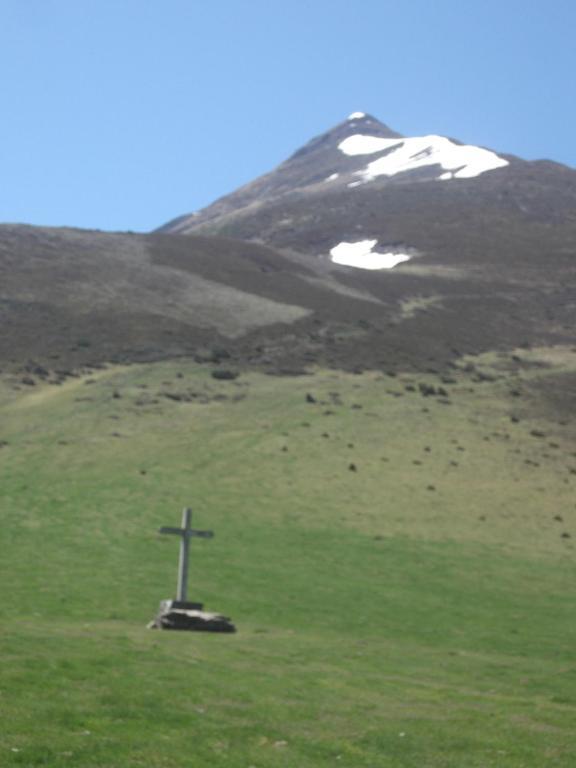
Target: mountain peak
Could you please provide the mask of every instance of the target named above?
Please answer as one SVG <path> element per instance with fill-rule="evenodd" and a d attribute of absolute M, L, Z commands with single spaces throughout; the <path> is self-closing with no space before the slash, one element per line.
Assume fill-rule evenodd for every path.
<path fill-rule="evenodd" d="M 396 132 L 373 116 L 362 112 L 353 112 L 346 119 L 324 133 L 314 138 L 294 153 L 286 162 L 308 155 L 313 152 L 337 149 L 339 143 L 350 136 L 357 134 L 375 136 L 379 138 L 402 138 L 402 135 Z"/>
<path fill-rule="evenodd" d="M 372 115 L 364 112 L 357 111 L 350 114 L 344 122 L 338 125 L 346 126 L 349 130 L 353 129 L 358 132 L 371 131 L 377 132 L 379 135 L 385 133 L 388 138 L 396 138 L 402 136 L 387 125 Z"/>
<path fill-rule="evenodd" d="M 510 164 L 508 160 L 487 149 L 462 144 L 446 137 L 433 135 L 405 137 L 368 113 L 355 111 L 331 129 L 313 138 L 272 171 L 219 200 L 196 214 L 189 214 L 167 223 L 160 231 L 179 233 L 187 233 L 213 224 L 217 218 L 222 226 L 230 215 L 235 219 L 241 210 L 249 211 L 254 205 L 269 205 L 277 201 L 304 195 L 309 206 L 312 197 L 325 199 L 327 195 L 338 194 L 355 195 L 354 188 L 376 185 L 434 182 L 448 182 L 458 179 L 469 179 Z"/>

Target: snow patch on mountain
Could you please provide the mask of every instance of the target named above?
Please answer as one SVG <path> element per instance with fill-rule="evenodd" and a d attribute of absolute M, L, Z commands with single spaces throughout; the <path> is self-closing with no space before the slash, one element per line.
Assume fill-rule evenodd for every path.
<path fill-rule="evenodd" d="M 365 181 L 369 181 L 379 176 L 390 176 L 431 165 L 440 165 L 444 172 L 437 177 L 440 180 L 450 180 L 456 178 L 473 178 L 487 171 L 508 165 L 508 161 L 500 157 L 492 151 L 471 145 L 459 145 L 444 137 L 433 135 L 419 137 L 392 139 L 356 134 L 343 140 L 338 146 L 339 150 L 349 156 L 367 155 L 388 150 L 387 154 L 369 163 L 366 168 L 355 173 Z"/>
<path fill-rule="evenodd" d="M 400 146 L 406 139 L 396 138 L 391 139 L 360 134 L 354 134 L 341 141 L 338 147 L 340 151 L 349 156 L 372 154 L 383 151 L 396 145 Z"/>
<path fill-rule="evenodd" d="M 390 269 L 401 263 L 409 260 L 411 256 L 407 254 L 390 252 L 380 253 L 373 251 L 378 241 L 376 239 L 353 242 L 341 242 L 330 250 L 331 259 L 333 263 L 357 268 L 373 270 Z"/>
<path fill-rule="evenodd" d="M 348 120 L 362 119 L 366 116 L 365 113 L 361 112 L 353 112 L 348 116 Z"/>

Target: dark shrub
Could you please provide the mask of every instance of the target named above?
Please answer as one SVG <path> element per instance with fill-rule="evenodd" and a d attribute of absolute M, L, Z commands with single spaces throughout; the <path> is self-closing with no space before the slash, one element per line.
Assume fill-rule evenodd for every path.
<path fill-rule="evenodd" d="M 239 375 L 239 373 L 231 370 L 225 369 L 216 369 L 212 371 L 211 375 L 214 379 L 223 380 L 232 380 L 236 379 Z"/>

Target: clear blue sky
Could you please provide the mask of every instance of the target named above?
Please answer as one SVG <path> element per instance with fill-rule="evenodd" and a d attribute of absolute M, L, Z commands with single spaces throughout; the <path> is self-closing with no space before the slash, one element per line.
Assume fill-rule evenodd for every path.
<path fill-rule="evenodd" d="M 531 159 L 547 157 L 576 167 L 576 2 L 570 0 L 205 0 L 0 0 L 0 165 L 1 171 L 0 220 L 118 230 L 149 230 L 178 215 L 199 208 L 278 164 L 306 141 L 344 119 L 353 110 L 369 112 L 404 134 L 439 133 Z"/>

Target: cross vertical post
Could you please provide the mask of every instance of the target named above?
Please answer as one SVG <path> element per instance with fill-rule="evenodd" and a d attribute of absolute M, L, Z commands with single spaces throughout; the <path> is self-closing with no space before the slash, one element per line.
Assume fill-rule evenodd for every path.
<path fill-rule="evenodd" d="M 177 600 L 185 602 L 187 600 L 188 568 L 189 546 L 190 539 L 191 517 L 191 509 L 186 507 L 183 511 L 182 522 L 182 527 L 183 535 L 181 536 L 177 588 Z"/>

